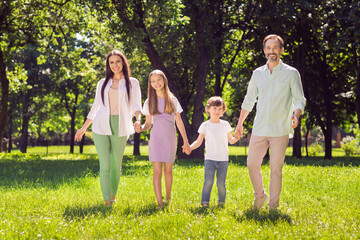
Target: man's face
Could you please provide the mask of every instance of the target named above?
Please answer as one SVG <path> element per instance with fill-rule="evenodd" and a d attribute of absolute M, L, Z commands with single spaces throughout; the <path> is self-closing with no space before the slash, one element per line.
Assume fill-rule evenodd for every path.
<path fill-rule="evenodd" d="M 285 49 L 280 47 L 280 43 L 278 40 L 274 39 L 270 39 L 266 41 L 264 48 L 264 53 L 269 62 L 275 62 L 279 61 L 280 57 L 281 53 L 282 54 L 284 50 Z"/>

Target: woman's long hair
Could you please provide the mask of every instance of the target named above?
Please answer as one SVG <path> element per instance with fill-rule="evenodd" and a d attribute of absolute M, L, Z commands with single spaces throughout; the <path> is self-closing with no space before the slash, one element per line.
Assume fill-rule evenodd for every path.
<path fill-rule="evenodd" d="M 158 75 L 162 77 L 164 81 L 164 90 L 165 106 L 164 113 L 171 114 L 175 112 L 175 108 L 172 99 L 173 95 L 170 91 L 169 87 L 168 86 L 168 81 L 164 73 L 160 70 L 154 70 L 149 74 L 148 83 L 148 99 L 149 109 L 150 115 L 156 115 L 161 113 L 158 109 L 158 101 L 156 93 L 156 91 L 151 85 L 151 77 L 154 75 Z"/>
<path fill-rule="evenodd" d="M 101 93 L 103 104 L 105 104 L 104 99 L 104 92 L 105 88 L 109 81 L 113 76 L 114 74 L 111 69 L 110 66 L 109 62 L 109 58 L 114 55 L 118 55 L 122 60 L 123 66 L 122 70 L 126 83 L 126 87 L 128 98 L 129 103 L 130 101 L 130 92 L 131 84 L 130 79 L 131 73 L 129 64 L 127 59 L 123 53 L 121 51 L 117 50 L 113 50 L 107 55 L 106 62 L 106 75 L 104 83 L 102 86 Z"/>

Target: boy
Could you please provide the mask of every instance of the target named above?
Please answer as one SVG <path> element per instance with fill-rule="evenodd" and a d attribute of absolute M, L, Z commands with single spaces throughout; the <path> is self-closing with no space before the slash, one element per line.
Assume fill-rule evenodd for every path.
<path fill-rule="evenodd" d="M 202 193 L 201 205 L 204 207 L 209 207 L 210 195 L 214 180 L 215 172 L 217 171 L 218 202 L 218 206 L 224 206 L 225 202 L 226 192 L 225 181 L 227 172 L 229 156 L 228 155 L 228 141 L 231 145 L 235 143 L 240 139 L 236 139 L 231 133 L 232 129 L 228 122 L 220 119 L 226 110 L 226 104 L 222 98 L 216 96 L 209 99 L 206 106 L 206 111 L 210 116 L 210 120 L 203 122 L 199 128 L 199 135 L 196 141 L 193 142 L 190 147 L 193 150 L 199 147 L 202 143 L 205 137 L 205 147 L 206 151 L 205 156 L 205 180 Z"/>

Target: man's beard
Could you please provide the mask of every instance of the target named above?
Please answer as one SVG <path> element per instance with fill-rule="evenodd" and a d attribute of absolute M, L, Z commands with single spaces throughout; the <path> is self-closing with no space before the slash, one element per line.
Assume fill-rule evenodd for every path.
<path fill-rule="evenodd" d="M 269 54 L 268 53 L 267 58 L 269 62 L 274 62 L 278 61 L 279 58 L 277 54 Z M 275 56 L 275 58 L 271 58 L 270 56 Z"/>

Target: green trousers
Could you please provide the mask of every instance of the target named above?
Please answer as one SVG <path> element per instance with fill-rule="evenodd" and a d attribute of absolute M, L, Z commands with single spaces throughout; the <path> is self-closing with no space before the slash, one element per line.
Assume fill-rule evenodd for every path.
<path fill-rule="evenodd" d="M 109 201 L 111 200 L 110 196 L 116 196 L 120 179 L 121 173 L 122 161 L 125 148 L 127 140 L 127 136 L 123 136 L 119 137 L 118 135 L 119 119 L 119 115 L 110 115 L 110 124 L 112 132 L 112 135 L 102 135 L 93 133 L 93 139 L 95 144 L 99 159 L 100 167 L 100 183 L 104 201 Z"/>

